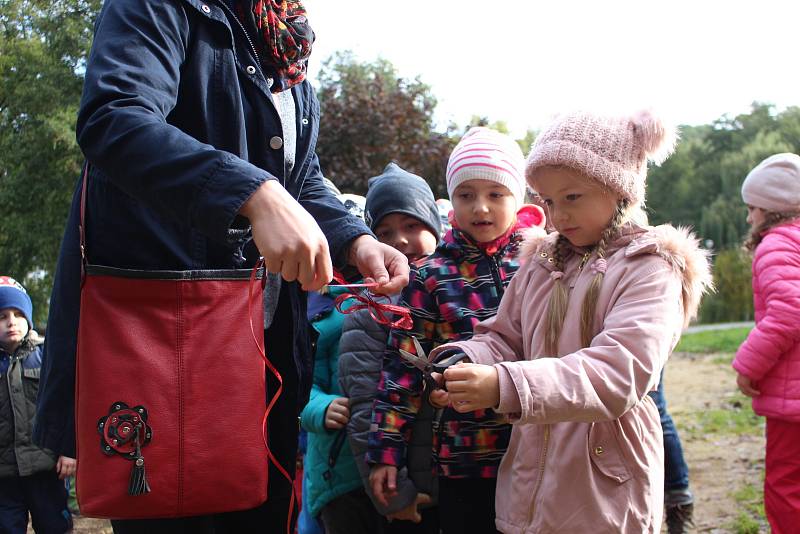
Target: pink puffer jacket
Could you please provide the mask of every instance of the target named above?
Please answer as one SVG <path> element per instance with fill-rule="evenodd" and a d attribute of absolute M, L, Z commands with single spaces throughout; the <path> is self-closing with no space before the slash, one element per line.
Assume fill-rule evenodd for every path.
<path fill-rule="evenodd" d="M 753 288 L 756 325 L 737 352 L 733 365 L 738 372 L 754 381 L 761 395 L 753 399 L 753 408 L 759 415 L 800 422 L 800 219 L 770 229 L 756 249 L 753 264 Z"/>
<path fill-rule="evenodd" d="M 497 484 L 496 525 L 503 533 L 659 533 L 663 514 L 663 452 L 662 433 L 657 408 L 647 393 L 656 388 L 659 374 L 710 281 L 707 259 L 688 232 L 664 226 L 655 228 L 630 227 L 608 248 L 607 269 L 596 308 L 596 334 L 588 348 L 581 347 L 579 331 L 581 305 L 593 274 L 593 255 L 580 271 L 582 256 L 577 250 L 568 255 L 562 281 L 570 286 L 569 304 L 557 355 L 544 354 L 545 316 L 552 287 L 552 250 L 556 235 L 538 239 L 529 250 L 529 259 L 508 287 L 496 317 L 478 325 L 473 340 L 457 343 L 475 363 L 495 364 L 500 382 L 500 410 L 514 422 L 510 446 L 500 467 Z"/>

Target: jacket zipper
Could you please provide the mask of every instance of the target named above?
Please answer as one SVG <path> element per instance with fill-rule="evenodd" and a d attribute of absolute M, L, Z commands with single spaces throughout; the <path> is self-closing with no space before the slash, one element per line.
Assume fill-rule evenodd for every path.
<path fill-rule="evenodd" d="M 17 420 L 17 415 L 14 403 L 14 393 L 12 387 L 12 373 L 15 369 L 15 365 L 20 362 L 22 358 L 18 356 L 11 356 L 9 363 L 9 367 L 6 374 L 8 391 L 9 391 L 9 398 L 14 426 L 14 432 L 13 441 L 15 450 L 16 452 L 17 440 L 17 429 L 19 428 Z M 22 394 L 24 402 L 24 390 Z"/>
<path fill-rule="evenodd" d="M 525 528 L 529 528 L 532 523 L 535 510 L 535 504 L 539 489 L 542 482 L 548 449 L 550 434 L 550 424 L 546 424 L 545 427 L 542 451 L 540 455 L 539 470 L 536 483 L 534 487 L 533 496 L 525 527 Z"/>
<path fill-rule="evenodd" d="M 252 40 L 249 34 L 241 22 L 236 15 L 225 2 L 220 2 L 219 5 L 221 5 L 230 15 L 236 22 L 243 34 L 244 34 L 257 63 L 257 67 L 262 76 L 266 79 L 266 78 L 261 70 L 261 62 L 259 56 Z"/>
<path fill-rule="evenodd" d="M 268 92 L 271 92 L 271 84 L 261 68 L 261 61 L 256 48 L 248 32 L 240 20 L 236 15 L 224 1 L 218 3 L 230 14 L 244 35 L 256 60 L 256 67 L 259 73 L 264 80 L 268 80 Z M 286 190 L 286 176 L 284 171 L 281 183 Z M 277 114 L 277 107 L 272 96 L 269 99 Z M 305 176 L 299 190 L 301 191 L 305 180 Z M 279 118 L 279 123 L 281 122 Z"/>
<path fill-rule="evenodd" d="M 498 262 L 495 256 L 489 257 L 490 270 L 499 296 L 502 297 L 504 294 L 504 289 L 500 275 Z"/>
<path fill-rule="evenodd" d="M 534 488 L 530 509 L 527 518 L 526 527 L 531 527 L 536 508 L 535 504 L 539 489 L 542 483 L 549 445 L 551 424 L 544 425 L 545 426 L 542 450 L 539 461 L 539 470 Z M 589 251 L 583 255 L 577 271 L 580 273 L 585 266 L 593 251 Z"/>

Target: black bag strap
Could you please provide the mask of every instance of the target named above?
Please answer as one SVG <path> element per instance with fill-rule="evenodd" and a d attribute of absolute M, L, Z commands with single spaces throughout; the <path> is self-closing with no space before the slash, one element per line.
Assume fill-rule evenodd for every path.
<path fill-rule="evenodd" d="M 85 225 L 85 218 L 89 164 L 87 160 L 84 164 L 84 168 L 81 187 L 80 208 L 79 234 L 81 262 L 81 286 L 83 286 L 86 274 L 86 267 L 87 263 L 86 250 Z"/>

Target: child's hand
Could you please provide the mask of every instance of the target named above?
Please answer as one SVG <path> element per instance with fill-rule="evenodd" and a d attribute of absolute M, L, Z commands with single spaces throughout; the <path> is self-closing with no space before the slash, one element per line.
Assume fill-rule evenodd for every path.
<path fill-rule="evenodd" d="M 736 381 L 738 387 L 743 394 L 749 397 L 755 397 L 760 395 L 760 391 L 756 390 L 753 385 L 751 379 L 737 372 L 737 377 Z"/>
<path fill-rule="evenodd" d="M 436 409 L 442 409 L 448 406 L 449 402 L 449 397 L 447 391 L 443 389 L 432 389 L 428 398 L 429 403 Z M 431 376 L 441 388 L 445 381 L 442 374 L 433 372 Z"/>
<path fill-rule="evenodd" d="M 63 456 L 59 456 L 56 466 L 56 470 L 60 480 L 62 480 L 70 476 L 75 475 L 76 471 L 77 464 L 77 460 L 69 457 Z"/>
<path fill-rule="evenodd" d="M 348 423 L 350 418 L 349 407 L 349 399 L 346 397 L 337 397 L 330 403 L 326 409 L 324 423 L 325 428 L 329 430 L 337 430 L 342 428 Z"/>
<path fill-rule="evenodd" d="M 372 467 L 369 477 L 370 486 L 373 494 L 383 506 L 388 506 L 388 500 L 398 494 L 396 485 L 397 467 L 388 465 L 377 465 Z"/>
<path fill-rule="evenodd" d="M 448 406 L 450 402 L 449 396 L 448 392 L 442 389 L 436 389 L 431 392 L 429 396 L 429 402 L 434 408 L 438 409 L 442 409 Z"/>
<path fill-rule="evenodd" d="M 387 516 L 388 519 L 393 520 L 395 519 L 411 521 L 415 523 L 420 523 L 422 519 L 418 509 L 420 505 L 430 504 L 432 501 L 430 496 L 424 493 L 418 493 L 414 502 L 408 506 L 394 513 Z"/>
<path fill-rule="evenodd" d="M 496 369 L 492 366 L 468 363 L 460 363 L 447 369 L 444 374 L 447 385 L 450 401 L 456 411 L 464 413 L 482 409 L 496 407 L 500 400 L 499 381 Z"/>

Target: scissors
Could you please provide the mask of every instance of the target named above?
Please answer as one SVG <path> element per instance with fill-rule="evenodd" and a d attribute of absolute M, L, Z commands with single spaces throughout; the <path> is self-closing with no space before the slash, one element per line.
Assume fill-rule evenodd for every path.
<path fill-rule="evenodd" d="M 413 365 L 422 372 L 426 387 L 430 391 L 437 389 L 447 390 L 445 385 L 441 385 L 433 378 L 432 373 L 443 373 L 448 367 L 468 358 L 467 354 L 460 350 L 454 348 L 450 350 L 459 350 L 438 362 L 431 362 L 416 337 L 410 336 L 415 347 L 416 355 L 399 348 L 399 351 L 402 358 Z M 443 354 L 447 354 L 451 351 L 444 351 Z"/>

